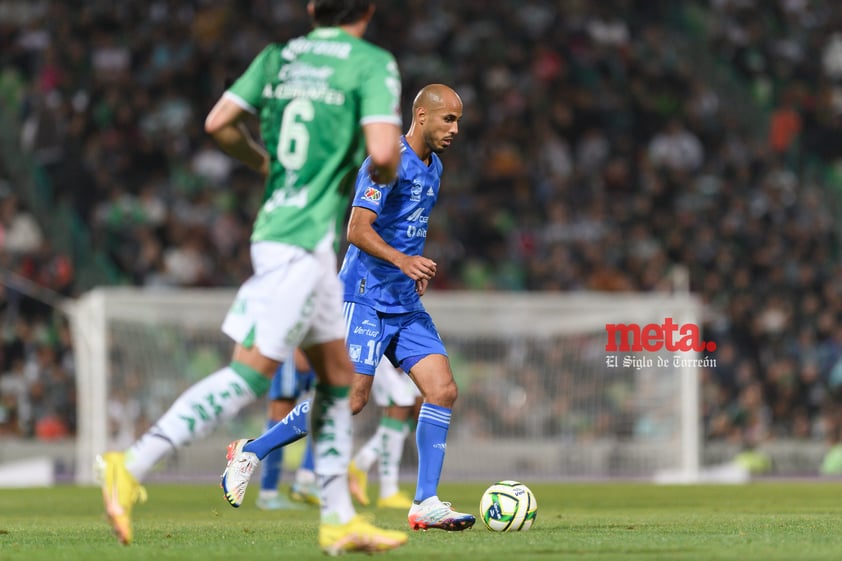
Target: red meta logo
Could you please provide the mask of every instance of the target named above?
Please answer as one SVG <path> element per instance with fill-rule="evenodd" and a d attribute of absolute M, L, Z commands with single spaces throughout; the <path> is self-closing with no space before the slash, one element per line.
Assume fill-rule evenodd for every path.
<path fill-rule="evenodd" d="M 694 324 L 677 325 L 671 318 L 665 318 L 662 324 L 656 324 L 652 323 L 643 325 L 637 324 L 606 324 L 607 340 L 605 350 L 610 352 L 645 351 L 655 352 L 664 349 L 671 352 L 682 351 L 713 352 L 718 347 L 714 341 L 705 342 L 701 338 L 701 331 L 698 325 Z"/>

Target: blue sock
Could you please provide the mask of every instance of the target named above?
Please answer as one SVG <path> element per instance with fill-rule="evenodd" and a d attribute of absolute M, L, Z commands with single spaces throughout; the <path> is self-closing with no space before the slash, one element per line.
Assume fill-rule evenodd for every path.
<path fill-rule="evenodd" d="M 271 451 L 296 441 L 306 436 L 308 432 L 308 422 L 310 406 L 310 401 L 305 401 L 296 406 L 285 418 L 266 431 L 259 437 L 246 444 L 243 449 L 244 451 L 254 453 L 262 462 Z"/>
<path fill-rule="evenodd" d="M 264 491 L 272 491 L 277 490 L 282 470 L 283 448 L 278 448 L 268 454 L 262 463 L 261 468 L 261 480 L 260 489 Z M 267 420 L 266 429 L 269 430 L 279 422 L 270 418 Z"/>
<path fill-rule="evenodd" d="M 451 409 L 427 403 L 424 403 L 420 410 L 416 433 L 416 440 L 418 452 L 418 476 L 415 501 L 420 502 L 429 497 L 436 495 L 445 455 L 447 434 L 451 417 Z"/>
<path fill-rule="evenodd" d="M 306 445 L 304 455 L 299 468 L 310 471 L 314 471 L 314 458 L 312 444 L 312 439 L 307 438 Z"/>

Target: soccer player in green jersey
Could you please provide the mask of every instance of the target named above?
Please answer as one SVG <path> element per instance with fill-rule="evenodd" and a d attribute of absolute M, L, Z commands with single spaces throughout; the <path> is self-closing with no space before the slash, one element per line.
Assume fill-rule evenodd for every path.
<path fill-rule="evenodd" d="M 130 514 L 134 503 L 146 498 L 140 482 L 162 457 L 202 436 L 266 392 L 279 363 L 296 347 L 302 348 L 318 377 L 310 426 L 321 503 L 320 547 L 327 553 L 389 550 L 406 542 L 405 533 L 379 529 L 357 516 L 349 496 L 347 472 L 352 447 L 349 390 L 355 372 L 345 347 L 341 284 L 337 276 L 336 245 L 358 167 L 368 152 L 371 159 L 370 174 L 383 184 L 394 180 L 400 158 L 400 77 L 393 55 L 361 39 L 375 10 L 371 0 L 311 0 L 307 5 L 315 27 L 309 34 L 266 47 L 218 101 L 206 119 L 205 127 L 223 151 L 266 176 L 263 203 L 256 218 L 251 239 L 253 274 L 241 287 L 221 329 L 236 342 L 230 364 L 187 389 L 156 424 L 125 452 L 109 452 L 99 457 L 106 511 L 119 540 L 127 544 L 132 539 Z M 250 115 L 259 117 L 262 145 L 251 137 L 241 121 Z"/>

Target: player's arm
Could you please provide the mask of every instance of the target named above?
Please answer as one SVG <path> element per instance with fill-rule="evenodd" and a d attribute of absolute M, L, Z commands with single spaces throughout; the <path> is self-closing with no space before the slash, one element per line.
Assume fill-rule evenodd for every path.
<path fill-rule="evenodd" d="M 231 84 L 209 113 L 205 121 L 205 131 L 212 136 L 220 148 L 226 153 L 264 175 L 268 175 L 269 163 L 269 156 L 261 144 L 254 139 L 242 120 L 248 115 L 258 115 L 264 101 L 262 93 L 265 85 L 266 67 L 267 60 L 276 52 L 271 44 L 257 55 L 243 74 Z"/>
<path fill-rule="evenodd" d="M 353 206 L 351 212 L 347 232 L 348 241 L 366 253 L 393 264 L 409 277 L 416 281 L 428 280 L 434 277 L 436 272 L 436 263 L 431 259 L 421 256 L 412 256 L 404 254 L 387 243 L 383 239 L 373 228 L 373 224 L 377 217 L 376 213 L 371 210 L 357 206 Z"/>
<path fill-rule="evenodd" d="M 400 161 L 401 112 L 400 106 L 401 82 L 397 64 L 392 56 L 384 54 L 382 58 L 370 60 L 369 66 L 361 70 L 362 76 L 360 96 L 362 101 L 361 112 L 361 123 L 367 151 L 370 157 L 370 165 L 368 172 L 373 181 L 378 184 L 391 184 L 396 178 Z"/>
<path fill-rule="evenodd" d="M 224 152 L 265 176 L 268 174 L 269 156 L 265 149 L 252 137 L 243 120 L 249 113 L 229 97 L 223 96 L 217 102 L 208 115 L 205 121 L 205 131 L 212 136 L 217 144 Z"/>

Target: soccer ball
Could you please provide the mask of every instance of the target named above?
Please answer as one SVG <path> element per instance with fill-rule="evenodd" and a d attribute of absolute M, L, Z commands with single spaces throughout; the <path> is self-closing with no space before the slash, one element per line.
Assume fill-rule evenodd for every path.
<path fill-rule="evenodd" d="M 537 513 L 537 504 L 534 494 L 527 486 L 517 481 L 505 480 L 493 484 L 483 493 L 480 503 L 480 515 L 484 523 L 490 530 L 498 532 L 519 531 L 529 530 L 535 521 Z"/>

